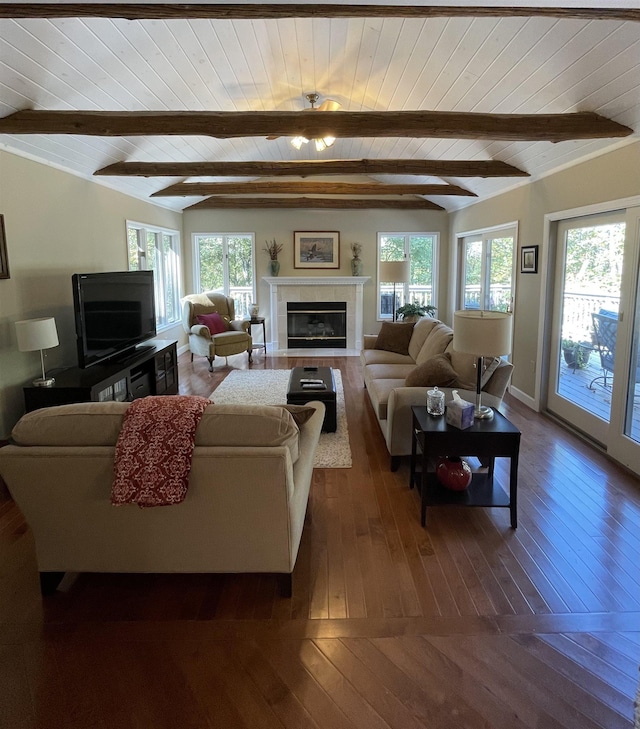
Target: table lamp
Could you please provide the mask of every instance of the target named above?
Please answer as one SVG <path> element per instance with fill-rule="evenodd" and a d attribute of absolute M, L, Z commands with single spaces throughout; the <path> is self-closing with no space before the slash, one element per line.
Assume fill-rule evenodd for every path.
<path fill-rule="evenodd" d="M 380 282 L 389 283 L 393 283 L 393 321 L 396 321 L 396 283 L 405 283 L 409 281 L 410 273 L 410 262 L 406 259 L 393 261 L 380 261 L 379 266 L 379 272 Z"/>
<path fill-rule="evenodd" d="M 44 363 L 44 354 L 43 350 L 55 347 L 59 344 L 55 321 L 53 317 L 40 318 L 15 322 L 16 332 L 19 351 L 33 351 L 40 350 L 42 374 L 42 377 L 33 381 L 33 386 L 50 387 L 56 382 L 53 377 L 46 377 Z"/>
<path fill-rule="evenodd" d="M 481 392 L 484 357 L 499 357 L 511 353 L 512 315 L 504 312 L 479 310 L 463 310 L 454 312 L 453 343 L 453 349 L 459 352 L 472 354 L 477 357 L 476 402 L 474 417 L 480 419 L 493 419 L 493 409 L 481 405 Z"/>

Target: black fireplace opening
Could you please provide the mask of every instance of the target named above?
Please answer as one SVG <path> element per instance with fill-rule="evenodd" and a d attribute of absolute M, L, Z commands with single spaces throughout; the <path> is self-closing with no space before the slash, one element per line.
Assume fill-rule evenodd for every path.
<path fill-rule="evenodd" d="M 326 347 L 347 349 L 346 329 L 347 302 L 287 302 L 287 340 L 289 348 L 303 348 Z"/>

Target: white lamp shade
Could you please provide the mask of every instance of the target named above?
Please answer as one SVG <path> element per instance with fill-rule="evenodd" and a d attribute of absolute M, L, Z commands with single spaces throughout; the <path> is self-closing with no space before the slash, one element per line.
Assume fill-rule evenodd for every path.
<path fill-rule="evenodd" d="M 18 321 L 15 323 L 18 347 L 19 351 L 31 351 L 47 349 L 58 346 L 59 343 L 55 321 L 53 317 L 35 319 Z"/>
<path fill-rule="evenodd" d="M 410 273 L 410 261 L 405 259 L 404 260 L 390 261 L 381 261 L 379 264 L 379 271 L 380 281 L 386 283 L 404 283 L 409 281 Z"/>
<path fill-rule="evenodd" d="M 463 310 L 454 312 L 453 343 L 453 349 L 459 352 L 473 354 L 477 356 L 490 356 L 497 357 L 509 354 L 511 350 L 512 324 L 512 315 L 504 312 L 479 310 Z"/>

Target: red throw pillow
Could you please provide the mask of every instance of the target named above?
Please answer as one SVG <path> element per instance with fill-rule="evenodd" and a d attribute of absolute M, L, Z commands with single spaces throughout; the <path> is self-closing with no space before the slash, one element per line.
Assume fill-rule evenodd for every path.
<path fill-rule="evenodd" d="M 208 327 L 212 335 L 227 331 L 227 325 L 226 323 L 219 313 L 215 312 L 214 313 L 201 315 L 197 315 L 197 322 Z"/>

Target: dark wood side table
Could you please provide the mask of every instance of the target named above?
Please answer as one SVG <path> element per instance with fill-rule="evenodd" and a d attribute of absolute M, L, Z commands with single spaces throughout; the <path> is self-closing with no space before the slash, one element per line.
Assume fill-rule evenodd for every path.
<path fill-rule="evenodd" d="M 257 325 L 261 325 L 263 333 L 263 343 L 253 343 L 252 346 L 253 349 L 264 349 L 266 355 L 267 349 L 266 342 L 266 338 L 265 317 L 256 317 L 249 320 L 249 332 L 251 335 L 252 326 Z"/>
<path fill-rule="evenodd" d="M 425 406 L 412 406 L 412 447 L 410 477 L 410 487 L 418 485 L 421 497 L 421 525 L 426 526 L 426 505 L 453 503 L 467 506 L 498 507 L 509 508 L 511 528 L 517 528 L 517 473 L 521 432 L 500 413 L 494 409 L 494 418 L 490 420 L 475 419 L 472 426 L 463 430 L 447 424 L 444 416 L 435 417 L 428 414 Z M 452 491 L 445 488 L 438 482 L 434 470 L 437 459 L 442 456 L 476 456 L 489 463 L 487 473 L 476 472 L 469 487 L 464 491 Z M 510 459 L 510 478 L 508 495 L 493 479 L 494 462 L 496 457 L 506 457 Z"/>

